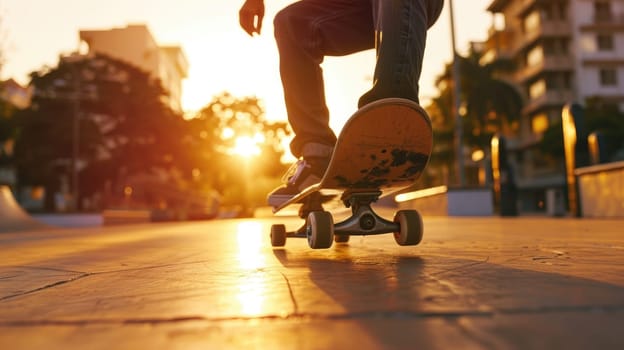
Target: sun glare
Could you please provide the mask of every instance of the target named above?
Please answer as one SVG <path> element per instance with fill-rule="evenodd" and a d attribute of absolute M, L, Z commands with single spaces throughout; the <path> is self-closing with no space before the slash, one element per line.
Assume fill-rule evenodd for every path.
<path fill-rule="evenodd" d="M 233 129 L 231 128 L 224 128 L 222 132 L 221 137 L 226 140 L 231 138 L 235 136 L 235 133 Z"/>
<path fill-rule="evenodd" d="M 242 313 L 249 316 L 257 316 L 263 311 L 266 297 L 266 292 L 265 288 L 266 282 L 265 274 L 261 271 L 266 265 L 265 256 L 263 250 L 263 226 L 259 222 L 247 221 L 239 224 L 237 228 L 237 239 L 239 251 L 238 257 L 241 269 L 248 271 L 246 276 L 240 278 L 239 292 L 237 298 L 239 301 Z"/>
<path fill-rule="evenodd" d="M 232 149 L 232 153 L 240 156 L 247 157 L 258 156 L 261 152 L 259 145 L 260 143 L 264 142 L 264 138 L 261 134 L 257 134 L 254 136 L 240 136 L 236 138 L 234 142 L 234 146 Z"/>

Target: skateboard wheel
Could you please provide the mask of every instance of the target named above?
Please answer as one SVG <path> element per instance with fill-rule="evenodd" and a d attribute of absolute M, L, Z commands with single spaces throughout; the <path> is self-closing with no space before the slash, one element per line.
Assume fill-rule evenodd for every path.
<path fill-rule="evenodd" d="M 330 248 L 334 239 L 334 231 L 333 218 L 329 212 L 321 211 L 313 211 L 308 216 L 306 232 L 309 246 L 314 249 L 323 249 Z"/>
<path fill-rule="evenodd" d="M 422 239 L 423 233 L 423 224 L 421 215 L 416 210 L 401 210 L 396 213 L 394 219 L 395 223 L 399 224 L 399 232 L 395 232 L 394 235 L 395 241 L 402 246 L 415 245 L 419 244 Z"/>
<path fill-rule="evenodd" d="M 271 245 L 274 247 L 283 247 L 285 244 L 287 235 L 285 225 L 281 224 L 271 225 L 271 231 L 270 235 L 271 241 Z"/>
<path fill-rule="evenodd" d="M 337 243 L 345 243 L 349 242 L 350 238 L 350 235 L 346 234 L 340 235 L 336 235 L 335 233 L 334 238 L 334 242 Z"/>

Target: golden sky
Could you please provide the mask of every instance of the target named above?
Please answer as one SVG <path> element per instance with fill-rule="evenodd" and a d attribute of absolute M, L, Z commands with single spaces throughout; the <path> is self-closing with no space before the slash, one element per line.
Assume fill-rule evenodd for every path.
<path fill-rule="evenodd" d="M 267 11 L 262 36 L 251 38 L 239 28 L 237 15 L 242 0 L 0 0 L 0 15 L 3 33 L 1 37 L 6 62 L 1 73 L 4 79 L 11 77 L 24 84 L 28 82 L 28 73 L 45 65 L 56 66 L 60 53 L 75 51 L 78 45 L 78 30 L 83 29 L 105 29 L 139 23 L 148 25 L 157 42 L 162 45 L 176 44 L 182 46 L 190 64 L 189 78 L 185 81 L 183 103 L 185 110 L 196 110 L 209 102 L 212 96 L 226 90 L 238 96 L 254 95 L 264 100 L 268 119 L 285 119 L 280 79 L 278 73 L 278 59 L 272 31 L 272 20 L 274 13 L 294 0 L 265 0 Z M 325 75 L 327 100 L 332 116 L 332 127 L 337 130 L 355 110 L 358 97 L 369 88 L 373 68 L 374 52 L 368 51 L 353 56 L 326 59 L 323 65 Z M 432 83 L 451 57 L 448 4 L 437 24 L 430 31 L 421 80 L 421 94 L 423 101 L 436 94 Z M 490 15 L 485 10 L 492 0 L 454 0 L 458 45 L 459 51 L 465 51 L 470 40 L 483 40 L 491 23 Z"/>

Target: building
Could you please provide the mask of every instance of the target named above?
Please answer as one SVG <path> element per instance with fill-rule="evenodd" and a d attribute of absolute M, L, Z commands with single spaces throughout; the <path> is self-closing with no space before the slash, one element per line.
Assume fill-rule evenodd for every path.
<path fill-rule="evenodd" d="M 19 109 L 24 109 L 28 107 L 30 103 L 32 96 L 32 87 L 23 87 L 13 79 L 9 79 L 0 83 L 0 99 L 8 102 L 12 105 Z"/>
<path fill-rule="evenodd" d="M 175 110 L 180 112 L 184 109 L 181 103 L 183 79 L 187 77 L 189 65 L 186 57 L 181 47 L 177 46 L 159 46 L 147 27 L 143 25 L 129 25 L 123 28 L 116 28 L 105 30 L 80 30 L 79 35 L 81 42 L 87 45 L 89 53 L 100 53 L 127 62 L 149 73 L 155 78 L 160 80 L 163 86 L 169 93 L 169 104 Z"/>
<path fill-rule="evenodd" d="M 517 70 L 506 78 L 518 86 L 526 101 L 518 131 L 510 141 L 511 157 L 515 167 L 524 211 L 539 211 L 545 209 L 547 191 L 563 189 L 565 183 L 562 162 L 543 157 L 536 147 L 546 129 L 561 120 L 562 107 L 573 102 L 584 104 L 589 97 L 598 97 L 616 103 L 624 111 L 624 0 L 494 0 L 487 9 L 494 14 L 496 25 L 491 29 L 484 48 L 483 63 L 499 58 L 507 58 L 516 62 Z"/>

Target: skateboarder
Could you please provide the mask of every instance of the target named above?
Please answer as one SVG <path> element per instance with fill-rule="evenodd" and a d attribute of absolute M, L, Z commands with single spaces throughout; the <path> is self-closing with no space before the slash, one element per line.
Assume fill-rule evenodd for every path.
<path fill-rule="evenodd" d="M 378 99 L 393 97 L 406 98 L 418 103 L 418 82 L 421 72 L 427 30 L 438 18 L 443 6 L 443 0 L 302 0 L 293 3 L 280 11 L 274 18 L 274 28 L 280 59 L 280 70 L 289 122 L 295 134 L 290 146 L 292 154 L 300 159 L 285 176 L 285 185 L 272 192 L 268 198 L 269 204 L 274 206 L 291 198 L 303 189 L 320 181 L 328 164 L 337 137 L 329 127 L 329 114 L 325 99 L 323 78 L 320 66 L 325 56 L 340 56 L 375 48 L 377 53 L 372 88 L 359 99 L 358 108 Z M 239 12 L 240 25 L 249 35 L 260 34 L 265 10 L 264 0 L 246 0 Z"/>

